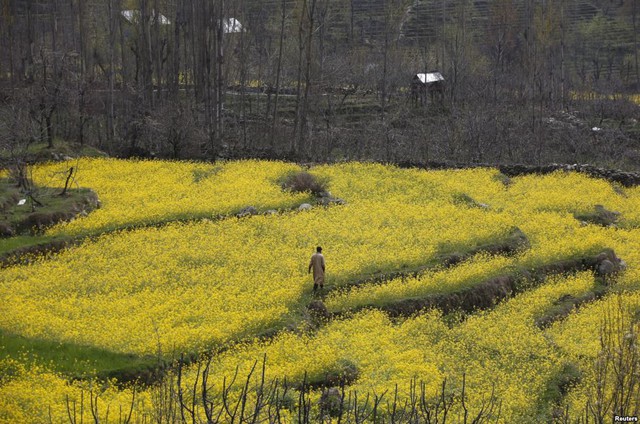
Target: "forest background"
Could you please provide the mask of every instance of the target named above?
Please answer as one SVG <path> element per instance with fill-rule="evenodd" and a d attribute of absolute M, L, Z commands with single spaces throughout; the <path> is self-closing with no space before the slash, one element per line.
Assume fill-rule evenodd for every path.
<path fill-rule="evenodd" d="M 456 163 L 589 163 L 628 170 L 640 170 L 640 72 L 638 52 L 639 0 L 570 0 L 548 1 L 518 0 L 274 0 L 0 0 L 0 140 L 3 162 L 24 158 L 39 143 L 53 148 L 57 143 L 72 142 L 77 150 L 89 144 L 117 157 L 151 157 L 210 160 L 244 157 L 278 158 L 305 162 L 372 159 L 385 162 Z M 411 84 L 416 73 L 439 71 L 444 77 L 444 90 L 417 95 Z"/>

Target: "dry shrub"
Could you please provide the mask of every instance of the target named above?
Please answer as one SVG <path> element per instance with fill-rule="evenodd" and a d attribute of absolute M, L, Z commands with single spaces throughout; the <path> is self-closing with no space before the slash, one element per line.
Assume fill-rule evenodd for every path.
<path fill-rule="evenodd" d="M 315 196 L 320 196 L 326 192 L 326 181 L 323 180 L 307 172 L 300 172 L 296 173 L 292 173 L 285 178 L 282 184 L 283 189 L 292 191 L 293 192 L 309 192 Z"/>
<path fill-rule="evenodd" d="M 9 237 L 11 237 L 15 235 L 15 231 L 14 230 L 8 223 L 4 222 L 0 222 L 0 238 Z"/>

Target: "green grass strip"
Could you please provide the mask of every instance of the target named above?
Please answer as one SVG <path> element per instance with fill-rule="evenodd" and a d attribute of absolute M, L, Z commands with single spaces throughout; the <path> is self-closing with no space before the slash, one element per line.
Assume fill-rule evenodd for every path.
<path fill-rule="evenodd" d="M 0 357 L 13 359 L 41 364 L 72 378 L 86 378 L 96 376 L 105 378 L 144 374 L 144 370 L 149 370 L 157 368 L 158 362 L 155 357 L 141 357 L 129 354 L 123 354 L 88 346 L 83 346 L 70 343 L 62 343 L 54 341 L 28 338 L 8 333 L 0 330 Z"/>

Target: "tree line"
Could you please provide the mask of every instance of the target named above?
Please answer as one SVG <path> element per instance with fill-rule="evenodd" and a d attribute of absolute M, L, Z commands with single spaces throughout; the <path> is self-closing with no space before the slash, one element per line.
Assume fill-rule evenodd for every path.
<path fill-rule="evenodd" d="M 528 0 L 108 0 L 0 0 L 0 143 L 9 152 L 38 141 L 53 147 L 58 139 L 93 145 L 118 156 L 214 159 L 251 156 L 315 161 L 355 159 L 394 161 L 432 161 L 508 163 L 589 162 L 626 168 L 636 168 L 640 153 L 637 94 L 640 89 L 638 57 L 638 0 L 566 0 L 541 2 Z M 411 96 L 414 75 L 437 70 L 444 76 L 444 94 L 417 102 Z"/>

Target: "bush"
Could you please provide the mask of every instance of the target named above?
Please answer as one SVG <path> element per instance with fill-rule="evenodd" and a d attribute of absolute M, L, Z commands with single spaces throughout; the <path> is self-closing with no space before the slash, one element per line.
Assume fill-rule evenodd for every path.
<path fill-rule="evenodd" d="M 299 172 L 288 175 L 285 179 L 282 184 L 283 189 L 292 191 L 293 192 L 309 192 L 315 196 L 320 196 L 326 192 L 326 181 L 322 180 L 315 176 L 307 172 Z"/>
<path fill-rule="evenodd" d="M 11 237 L 15 235 L 15 231 L 14 230 L 8 223 L 4 222 L 0 222 L 0 238 L 9 237 Z"/>

